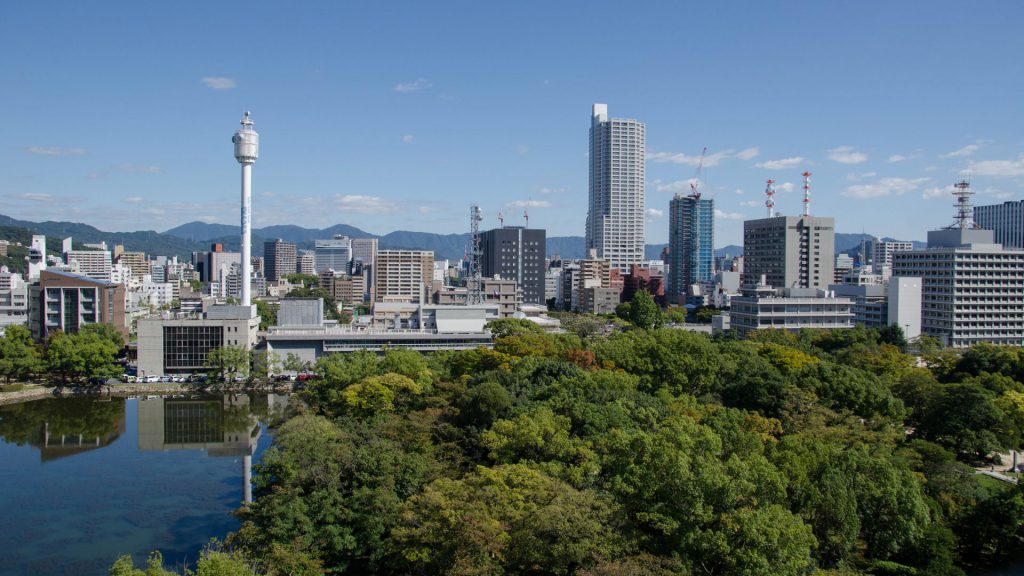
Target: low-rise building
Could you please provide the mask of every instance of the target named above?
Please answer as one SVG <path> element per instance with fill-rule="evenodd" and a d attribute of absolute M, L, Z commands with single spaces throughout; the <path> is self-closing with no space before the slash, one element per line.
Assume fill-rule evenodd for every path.
<path fill-rule="evenodd" d="M 845 329 L 853 327 L 852 301 L 848 298 L 838 297 L 829 291 L 812 288 L 786 288 L 778 289 L 761 284 L 754 286 L 745 286 L 740 296 L 736 296 L 731 299 L 730 323 L 732 328 L 743 334 L 753 330 L 770 328 L 794 331 L 804 328 L 833 329 Z"/>
<path fill-rule="evenodd" d="M 138 370 L 140 375 L 154 375 L 205 372 L 209 354 L 213 349 L 231 346 L 251 350 L 257 343 L 257 335 L 260 321 L 255 306 L 216 305 L 210 307 L 205 314 L 197 317 L 152 317 L 139 319 L 137 324 L 138 344 Z"/>

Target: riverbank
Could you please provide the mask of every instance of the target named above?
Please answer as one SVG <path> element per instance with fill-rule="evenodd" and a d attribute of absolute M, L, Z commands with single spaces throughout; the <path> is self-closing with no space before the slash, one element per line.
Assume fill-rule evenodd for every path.
<path fill-rule="evenodd" d="M 148 394 L 161 395 L 217 393 L 290 393 L 294 391 L 294 385 L 290 381 L 280 383 L 254 383 L 237 386 L 233 385 L 200 387 L 185 383 L 165 383 L 135 384 L 113 383 L 100 386 L 73 387 L 61 386 L 49 386 L 26 384 L 26 388 L 15 392 L 0 392 L 0 405 L 4 405 L 62 396 L 115 396 L 119 397 Z"/>

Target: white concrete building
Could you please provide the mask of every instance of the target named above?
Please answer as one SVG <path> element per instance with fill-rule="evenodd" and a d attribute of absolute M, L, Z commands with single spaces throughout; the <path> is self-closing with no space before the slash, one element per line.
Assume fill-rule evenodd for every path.
<path fill-rule="evenodd" d="M 913 243 L 908 241 L 890 241 L 878 240 L 873 242 L 873 246 L 872 263 L 875 273 L 882 274 L 884 267 L 891 267 L 892 263 L 892 255 L 897 252 L 903 252 L 913 250 Z"/>
<path fill-rule="evenodd" d="M 922 279 L 911 277 L 892 277 L 888 286 L 888 305 L 887 316 L 888 324 L 894 324 L 900 326 L 903 330 L 905 338 L 910 339 L 919 337 L 921 333 L 922 287 Z"/>
<path fill-rule="evenodd" d="M 893 277 L 921 277 L 921 331 L 938 339 L 945 345 L 960 348 L 979 342 L 1024 346 L 1024 250 L 1008 249 L 995 242 L 993 231 L 966 228 L 929 231 L 927 249 L 896 253 L 893 258 Z"/>
<path fill-rule="evenodd" d="M 630 264 L 640 264 L 644 261 L 645 237 L 645 124 L 634 119 L 608 118 L 607 104 L 594 104 L 592 110 L 590 138 L 589 206 L 586 227 L 586 249 L 596 249 L 599 257 L 607 260 L 622 272 L 628 272 Z"/>
<path fill-rule="evenodd" d="M 852 299 L 842 297 L 838 297 L 829 291 L 810 288 L 789 288 L 777 289 L 764 285 L 747 286 L 743 290 L 742 295 L 731 298 L 730 326 L 743 333 L 753 330 L 770 328 L 794 331 L 805 328 L 830 329 L 845 329 L 853 327 Z"/>
<path fill-rule="evenodd" d="M 329 269 L 339 272 L 347 273 L 352 259 L 352 240 L 346 236 L 339 235 L 327 240 L 315 240 L 314 245 L 315 273 L 318 274 Z"/>

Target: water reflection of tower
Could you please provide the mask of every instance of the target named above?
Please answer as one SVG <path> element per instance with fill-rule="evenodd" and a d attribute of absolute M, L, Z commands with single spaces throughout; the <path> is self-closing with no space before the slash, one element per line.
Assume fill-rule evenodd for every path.
<path fill-rule="evenodd" d="M 252 413 L 249 396 L 226 394 L 222 397 L 184 398 L 152 398 L 140 401 L 138 407 L 138 446 L 141 451 L 202 450 L 211 457 L 243 457 L 243 499 L 247 502 L 251 501 L 251 460 L 262 432 L 258 418 Z"/>

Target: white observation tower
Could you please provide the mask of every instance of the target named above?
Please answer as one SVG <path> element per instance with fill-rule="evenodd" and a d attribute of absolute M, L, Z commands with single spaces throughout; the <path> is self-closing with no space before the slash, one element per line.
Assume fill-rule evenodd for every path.
<path fill-rule="evenodd" d="M 242 166 L 241 205 L 241 249 L 240 261 L 241 306 L 251 306 L 251 180 L 252 166 L 258 157 L 259 141 L 258 133 L 253 128 L 253 122 L 250 118 L 250 114 L 247 110 L 241 122 L 242 127 L 233 136 L 235 158 Z"/>

